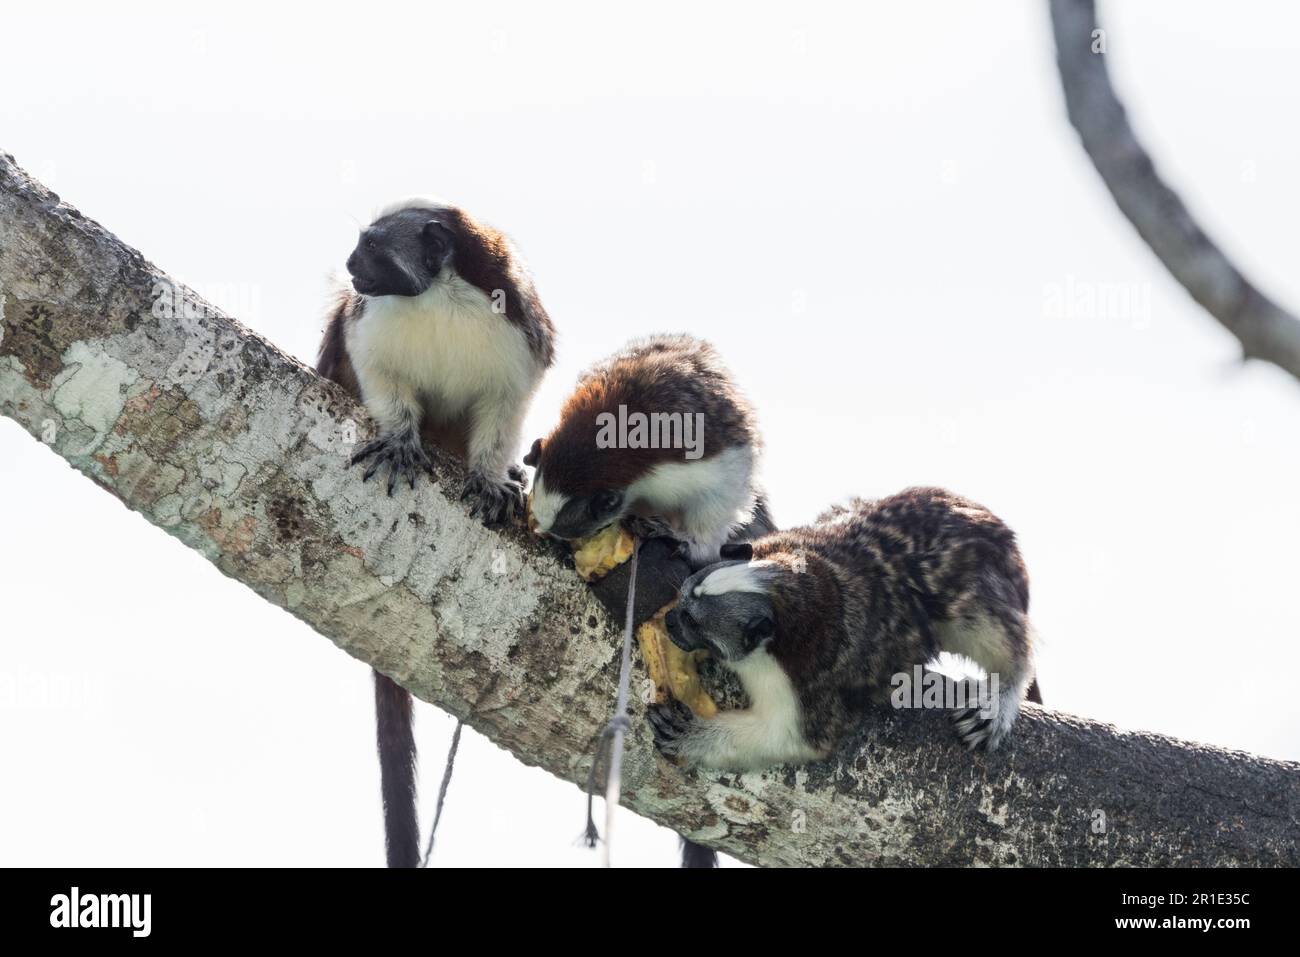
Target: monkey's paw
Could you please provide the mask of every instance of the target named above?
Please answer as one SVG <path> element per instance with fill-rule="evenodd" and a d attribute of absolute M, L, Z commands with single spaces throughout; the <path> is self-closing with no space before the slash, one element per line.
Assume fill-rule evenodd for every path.
<path fill-rule="evenodd" d="M 996 751 L 1006 739 L 1014 719 L 1014 715 L 1009 720 L 996 713 L 991 717 L 982 717 L 980 708 L 969 708 L 955 711 L 952 716 L 954 727 L 961 742 L 970 750 Z"/>
<path fill-rule="evenodd" d="M 647 716 L 652 728 L 655 744 L 659 751 L 668 756 L 677 757 L 683 754 L 682 746 L 697 720 L 689 707 L 678 701 L 671 698 L 663 703 L 650 705 L 647 710 Z"/>
<path fill-rule="evenodd" d="M 432 474 L 433 464 L 418 435 L 413 431 L 402 431 L 386 434 L 364 445 L 354 453 L 349 462 L 350 467 L 368 459 L 370 463 L 363 476 L 363 481 L 368 481 L 384 467 L 388 468 L 387 494 L 391 496 L 399 478 L 404 478 L 414 491 L 417 476 L 422 473 Z"/>
<path fill-rule="evenodd" d="M 493 477 L 478 471 L 472 471 L 467 479 L 461 500 L 472 499 L 471 515 L 479 518 L 488 526 L 501 524 L 525 513 L 523 484 L 511 475 L 503 478 Z"/>
<path fill-rule="evenodd" d="M 981 717 L 980 708 L 967 708 L 953 712 L 952 717 L 953 726 L 961 743 L 969 750 L 986 749 L 991 738 L 993 719 Z"/>

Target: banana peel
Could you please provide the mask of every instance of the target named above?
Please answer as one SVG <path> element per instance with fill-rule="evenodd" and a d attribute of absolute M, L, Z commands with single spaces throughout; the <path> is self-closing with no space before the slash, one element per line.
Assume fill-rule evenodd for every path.
<path fill-rule="evenodd" d="M 675 605 L 675 601 L 666 605 L 638 627 L 636 635 L 649 676 L 655 687 L 655 703 L 661 703 L 671 697 L 685 703 L 698 717 L 709 718 L 716 714 L 719 708 L 703 687 L 697 669 L 697 662 L 707 653 L 682 651 L 669 638 L 664 618 Z M 635 538 L 619 525 L 613 525 L 587 538 L 572 542 L 575 569 L 584 582 L 596 581 L 630 559 L 635 545 Z M 531 494 L 528 501 L 530 527 L 536 527 L 531 516 Z"/>

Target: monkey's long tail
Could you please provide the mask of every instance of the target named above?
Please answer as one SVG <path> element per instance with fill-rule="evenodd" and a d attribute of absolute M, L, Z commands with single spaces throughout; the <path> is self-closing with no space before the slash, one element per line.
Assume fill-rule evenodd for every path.
<path fill-rule="evenodd" d="M 413 733 L 412 700 L 409 692 L 377 671 L 373 673 L 375 692 L 377 743 L 380 765 L 388 868 L 416 868 L 419 863 L 419 829 L 416 804 L 416 763 L 417 751 Z"/>
<path fill-rule="evenodd" d="M 710 848 L 682 837 L 681 848 L 681 867 L 686 868 L 715 868 L 719 866 L 717 852 Z"/>

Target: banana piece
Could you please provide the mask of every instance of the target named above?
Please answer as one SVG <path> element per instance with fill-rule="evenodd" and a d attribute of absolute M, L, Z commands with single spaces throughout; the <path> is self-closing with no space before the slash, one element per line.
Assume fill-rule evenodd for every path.
<path fill-rule="evenodd" d="M 576 540 L 572 545 L 576 571 L 587 582 L 598 580 L 614 568 L 629 560 L 634 546 L 634 538 L 619 525 L 611 525 L 589 538 Z"/>
<path fill-rule="evenodd" d="M 670 696 L 684 703 L 698 716 L 704 718 L 714 717 L 718 710 L 717 705 L 704 689 L 697 672 L 697 663 L 707 652 L 686 652 L 677 647 L 669 638 L 664 620 L 666 613 L 676 605 L 675 601 L 665 606 L 637 629 L 636 636 L 650 677 L 656 687 L 655 702 L 662 703 Z"/>

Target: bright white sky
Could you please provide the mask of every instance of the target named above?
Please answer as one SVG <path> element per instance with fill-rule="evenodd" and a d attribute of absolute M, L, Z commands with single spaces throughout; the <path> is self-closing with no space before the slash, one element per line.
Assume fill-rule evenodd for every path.
<path fill-rule="evenodd" d="M 369 4 L 303 13 L 264 3 L 197 10 L 46 3 L 7 8 L 0 76 L 0 146 L 74 205 L 286 350 L 310 362 L 319 336 L 327 273 L 340 266 L 371 210 L 406 193 L 440 193 L 515 236 L 561 333 L 560 358 L 532 408 L 529 438 L 546 430 L 580 369 L 638 333 L 685 330 L 714 340 L 756 403 L 769 445 L 764 474 L 779 521 L 798 524 L 848 494 L 878 495 L 919 483 L 947 485 L 990 506 L 1019 531 L 1033 580 L 1032 612 L 1044 639 L 1039 668 L 1048 704 L 1086 716 L 1282 758 L 1300 759 L 1300 629 L 1295 542 L 1300 520 L 1300 385 L 1268 366 L 1239 367 L 1234 343 L 1171 282 L 1114 208 L 1065 124 L 1043 3 L 841 5 L 583 5 L 565 16 L 538 4 Z M 379 865 L 382 845 L 368 669 L 109 498 L 7 420 L 0 422 L 0 768 L 0 865 Z M 1297 12 L 1286 5 L 1161 2 L 1106 5 L 1111 62 L 1141 135 L 1210 231 L 1280 301 L 1300 308 L 1293 220 L 1300 205 Z M 576 847 L 582 796 L 467 733 L 440 836 L 438 863 L 592 865 L 595 856 Z M 671 865 L 677 854 L 670 834 L 625 813 L 615 858 L 622 864 Z M 425 705 L 418 712 L 427 823 L 452 720 Z"/>

